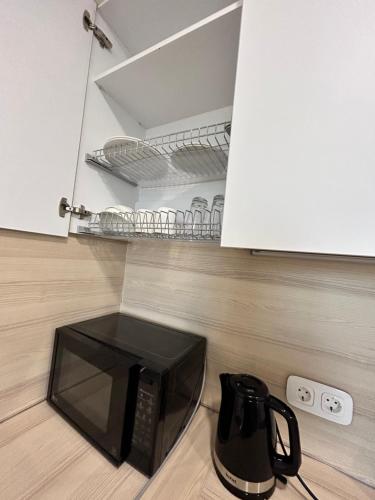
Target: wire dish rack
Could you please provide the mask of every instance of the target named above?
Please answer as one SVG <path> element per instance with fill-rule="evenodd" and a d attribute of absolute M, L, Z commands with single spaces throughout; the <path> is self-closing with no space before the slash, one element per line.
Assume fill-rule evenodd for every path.
<path fill-rule="evenodd" d="M 79 232 L 82 233 L 105 237 L 111 237 L 121 239 L 164 239 L 198 241 L 219 241 L 221 236 L 222 220 L 222 212 L 218 210 L 211 211 L 203 209 L 191 211 L 190 210 L 182 211 L 178 210 L 172 211 L 151 211 L 145 210 L 134 212 L 125 212 L 125 213 L 105 211 L 98 214 L 92 214 L 91 219 L 87 226 L 83 226 L 79 227 Z"/>
<path fill-rule="evenodd" d="M 230 138 L 230 122 L 221 123 L 177 132 L 144 140 L 133 139 L 127 143 L 123 141 L 122 145 L 114 141 L 115 145 L 96 150 L 91 154 L 86 154 L 86 161 L 135 186 L 146 187 L 162 187 L 225 179 L 226 175 Z"/>

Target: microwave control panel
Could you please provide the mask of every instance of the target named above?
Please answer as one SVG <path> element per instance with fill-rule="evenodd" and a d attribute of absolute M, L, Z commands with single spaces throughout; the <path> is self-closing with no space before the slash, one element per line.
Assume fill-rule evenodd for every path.
<path fill-rule="evenodd" d="M 138 390 L 137 401 L 134 424 L 132 439 L 132 445 L 141 451 L 148 452 L 152 450 L 155 424 L 155 414 L 157 397 L 157 384 L 151 379 L 141 379 L 138 386 Z"/>

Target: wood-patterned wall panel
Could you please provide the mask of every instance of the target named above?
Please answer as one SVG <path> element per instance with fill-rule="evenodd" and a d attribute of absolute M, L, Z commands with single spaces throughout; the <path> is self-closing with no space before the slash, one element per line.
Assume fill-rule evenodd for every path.
<path fill-rule="evenodd" d="M 34 404 L 45 399 L 54 331 L 56 327 L 79 320 L 97 316 L 118 310 L 121 299 L 126 252 L 126 245 L 115 242 L 72 236 L 67 239 L 0 230 L 0 422 Z"/>
<path fill-rule="evenodd" d="M 304 376 L 346 390 L 353 396 L 355 412 L 352 426 L 344 427 L 297 410 L 305 452 L 358 478 L 375 485 L 375 318 L 375 263 L 368 260 L 331 260 L 260 256 L 253 256 L 246 250 L 222 249 L 214 245 L 161 242 L 147 242 L 129 243 L 126 264 L 126 274 L 122 310 L 153 320 L 204 335 L 208 338 L 208 371 L 204 403 L 217 410 L 220 398 L 218 374 L 223 371 L 253 373 L 265 380 L 274 394 L 285 399 L 286 380 L 289 374 Z"/>

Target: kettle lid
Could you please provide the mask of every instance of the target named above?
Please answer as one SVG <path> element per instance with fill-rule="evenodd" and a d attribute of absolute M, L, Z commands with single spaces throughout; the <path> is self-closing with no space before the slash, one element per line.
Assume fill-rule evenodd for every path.
<path fill-rule="evenodd" d="M 253 376 L 248 375 L 244 374 L 239 374 L 237 375 L 231 375 L 230 380 L 230 384 L 235 391 L 248 398 L 252 399 L 263 400 L 269 398 L 269 391 L 267 385 L 261 380 Z"/>

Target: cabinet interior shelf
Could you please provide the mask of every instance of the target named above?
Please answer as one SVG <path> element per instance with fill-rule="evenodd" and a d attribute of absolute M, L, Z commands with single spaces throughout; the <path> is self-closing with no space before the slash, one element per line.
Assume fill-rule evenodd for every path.
<path fill-rule="evenodd" d="M 237 1 L 174 35 L 131 57 L 97 76 L 94 80 L 101 90 L 112 97 L 119 104 L 138 122 L 147 129 L 195 115 L 232 105 L 233 101 L 239 36 L 242 1 Z"/>
<path fill-rule="evenodd" d="M 105 0 L 99 4 L 98 11 L 132 56 L 154 45 L 159 42 L 221 9 L 231 4 L 234 0 L 212 0 L 208 1 L 196 0 L 165 0 L 161 1 L 139 0 Z"/>
<path fill-rule="evenodd" d="M 80 234 L 97 238 L 111 239 L 120 241 L 147 240 L 160 240 L 177 241 L 193 243 L 200 243 L 221 244 L 221 238 L 202 238 L 185 235 L 186 236 L 178 235 L 157 234 L 133 233 L 135 234 L 126 233 L 116 233 L 104 232 L 97 228 L 86 226 L 78 226 L 77 232 Z"/>
<path fill-rule="evenodd" d="M 174 186 L 225 179 L 226 175 L 230 138 L 230 121 L 187 130 L 143 140 L 129 146 L 116 145 L 103 149 L 96 150 L 91 154 L 86 155 L 86 161 L 133 185 L 146 188 Z"/>

